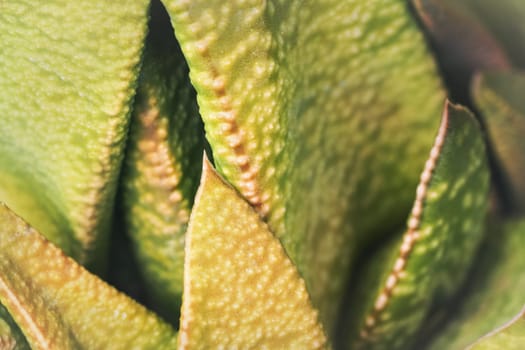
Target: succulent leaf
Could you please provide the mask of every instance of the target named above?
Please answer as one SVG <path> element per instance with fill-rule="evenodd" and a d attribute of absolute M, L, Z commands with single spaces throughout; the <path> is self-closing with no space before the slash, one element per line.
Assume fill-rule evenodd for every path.
<path fill-rule="evenodd" d="M 478 75 L 473 84 L 473 93 L 475 102 L 480 110 L 487 128 L 492 147 L 498 162 L 502 169 L 502 177 L 505 184 L 506 195 L 512 206 L 522 210 L 525 208 L 525 180 L 523 176 L 525 172 L 525 159 L 523 155 L 525 151 L 525 140 L 523 136 L 525 132 L 525 101 L 522 96 L 525 89 L 525 73 L 517 71 L 486 73 Z"/>
<path fill-rule="evenodd" d="M 31 349 L 19 327 L 18 326 L 4 306 L 0 304 L 0 349 L 11 350 L 29 350 Z"/>
<path fill-rule="evenodd" d="M 525 15 L 525 3 L 520 0 L 502 0 L 495 3 L 491 0 L 411 0 L 418 16 L 429 34 L 446 80 L 451 91 L 452 96 L 463 101 L 469 102 L 469 91 L 472 77 L 476 72 L 509 70 L 513 67 L 525 70 L 525 26 L 522 19 Z"/>
<path fill-rule="evenodd" d="M 521 69 L 525 69 L 525 23 L 523 19 L 525 16 L 525 3 L 520 0 L 501 0 L 497 2 L 497 6 L 492 0 L 462 0 L 464 4 L 473 15 L 478 17 L 480 22 L 489 29 L 494 36 L 505 50 L 513 66 Z M 449 3 L 453 0 L 445 0 Z"/>
<path fill-rule="evenodd" d="M 150 298 L 164 317 L 174 322 L 178 320 L 182 290 L 184 251 L 184 237 L 201 169 L 200 157 L 204 148 L 204 134 L 196 101 L 195 92 L 189 81 L 188 68 L 177 44 L 167 15 L 159 3 L 153 2 L 151 10 L 150 29 L 146 43 L 142 69 L 133 114 L 122 183 L 122 196 L 125 208 L 124 217 L 128 224 L 126 229 L 134 241 L 134 246 Z"/>
<path fill-rule="evenodd" d="M 447 103 L 439 131 L 421 177 L 412 211 L 404 235 L 387 246 L 376 255 L 371 257 L 371 266 L 364 270 L 365 281 L 356 283 L 358 290 L 354 299 L 352 330 L 357 333 L 351 343 L 354 349 L 405 349 L 414 341 L 416 333 L 433 302 L 451 295 L 464 278 L 480 240 L 488 201 L 489 174 L 482 134 L 478 123 L 466 109 Z"/>
<path fill-rule="evenodd" d="M 18 217 L 5 206 L 0 204 L 0 302 L 4 305 L 23 332 L 33 349 L 72 349 L 76 348 L 93 349 L 109 348 L 114 349 L 174 349 L 176 345 L 176 333 L 166 324 L 144 308 L 106 284 L 79 265 Z"/>
<path fill-rule="evenodd" d="M 318 349 L 327 347 L 327 339 L 317 319 L 317 312 L 312 307 L 303 281 L 280 244 L 250 205 L 213 170 L 209 162 L 205 159 L 201 182 L 196 198 L 186 238 L 186 247 L 184 281 L 184 291 L 179 341 L 179 349 L 249 348 L 290 349 Z"/>
<path fill-rule="evenodd" d="M 454 73 L 471 75 L 475 71 L 491 69 L 502 69 L 511 67 L 510 60 L 503 46 L 490 30 L 470 8 L 467 1 L 433 0 L 412 0 L 413 5 L 422 22 L 431 35 L 440 52 L 448 65 L 454 65 Z"/>
<path fill-rule="evenodd" d="M 39 230 L 73 257 L 97 270 L 102 270 L 113 203 L 125 136 L 127 132 L 129 104 L 133 95 L 146 25 L 148 1 L 89 1 L 73 2 L 62 0 L 46 1 L 45 6 L 39 1 L 2 1 L 0 15 L 0 113 L 2 120 L 0 127 L 0 200 L 7 203 Z"/>
<path fill-rule="evenodd" d="M 306 281 L 308 289 L 326 327 L 331 332 L 349 266 L 357 246 L 373 240 L 387 229 L 401 224 L 409 210 L 412 194 L 406 189 L 417 185 L 417 172 L 424 162 L 427 150 L 431 145 L 431 136 L 439 122 L 437 118 L 444 97 L 433 61 L 404 1 L 397 0 L 357 2 L 321 1 L 304 3 L 300 1 L 188 1 L 166 0 L 164 4 L 171 16 L 175 31 L 191 70 L 190 76 L 198 94 L 198 102 L 218 170 L 265 218 Z"/>
<path fill-rule="evenodd" d="M 473 343 L 479 338 L 496 329 L 508 323 L 525 305 L 525 260 L 523 256 L 523 248 L 525 244 L 525 220 L 520 220 L 504 224 L 498 222 L 490 227 L 488 236 L 477 256 L 477 262 L 461 294 L 461 303 L 452 306 L 452 316 L 444 329 L 431 344 L 430 349 L 462 349 Z"/>
<path fill-rule="evenodd" d="M 516 350 L 523 349 L 525 342 L 525 310 L 521 312 L 512 320 L 507 324 L 484 337 L 468 348 L 469 349 L 484 350 L 495 350 L 499 349 Z"/>

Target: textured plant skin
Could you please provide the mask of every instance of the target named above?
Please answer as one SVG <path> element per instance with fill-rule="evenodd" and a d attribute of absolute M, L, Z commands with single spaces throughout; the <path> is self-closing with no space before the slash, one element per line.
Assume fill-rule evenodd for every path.
<path fill-rule="evenodd" d="M 2 226 L 0 230 L 0 269 L 2 277 L 0 281 L 0 300 L 23 331 L 32 349 L 112 348 L 117 349 L 141 348 L 172 349 L 176 341 L 175 331 L 168 325 L 134 301 L 107 285 L 64 254 L 2 204 L 0 211 Z"/>
<path fill-rule="evenodd" d="M 479 125 L 468 111 L 446 103 L 440 128 L 420 179 L 415 200 L 405 233 L 377 255 L 370 258 L 369 272 L 361 274 L 367 279 L 381 277 L 378 281 L 358 281 L 351 317 L 357 319 L 352 325 L 350 333 L 355 332 L 351 348 L 364 349 L 380 348 L 397 349 L 406 348 L 414 337 L 433 301 L 449 297 L 463 279 L 465 270 L 469 264 L 481 238 L 488 197 L 488 168 L 484 143 Z M 451 215 L 460 211 L 462 215 Z"/>
<path fill-rule="evenodd" d="M 137 77 L 146 25 L 148 1 L 143 0 L 129 4 L 125 1 L 113 1 L 109 5 L 104 1 L 81 2 L 53 1 L 42 7 L 40 1 L 5 1 L 1 2 L 0 39 L 2 47 L 0 51 L 0 89 L 5 97 L 0 102 L 1 127 L 0 132 L 0 198 L 69 254 L 94 269 L 103 272 L 112 210 L 128 122 L 128 115 Z"/>
<path fill-rule="evenodd" d="M 184 300 L 182 308 L 179 349 L 241 348 L 296 349 L 305 348 L 322 349 L 327 347 L 327 339 L 317 319 L 318 312 L 311 306 L 305 284 L 280 244 L 254 210 L 216 173 L 207 159 L 205 159 L 201 181 L 187 235 L 186 247 Z M 216 219 L 209 220 L 210 215 Z"/>
<path fill-rule="evenodd" d="M 178 320 L 183 283 L 184 237 L 200 174 L 201 164 L 196 160 L 202 155 L 204 144 L 204 134 L 195 98 L 195 93 L 189 81 L 188 70 L 173 33 L 163 31 L 166 21 L 151 22 L 146 45 L 133 115 L 122 182 L 122 193 L 126 228 L 133 241 L 138 260 L 150 297 L 163 317 L 173 321 Z M 162 18 L 161 4 L 152 6 L 155 18 Z"/>
<path fill-rule="evenodd" d="M 523 68 L 525 64 L 525 4 L 520 0 L 380 0 L 260 1 L 142 0 L 133 2 L 5 0 L 0 7 L 0 349 L 14 349 L 321 349 L 480 349 L 525 347 L 523 283 L 525 279 L 523 153 Z M 117 264 L 113 256 L 127 248 L 119 235 L 109 236 L 112 226 L 131 240 L 130 266 Z M 142 276 L 132 276 L 136 264 Z"/>
<path fill-rule="evenodd" d="M 265 3 L 256 1 L 167 1 L 166 6 L 191 70 L 192 81 L 198 92 L 200 110 L 218 169 L 266 219 L 305 279 L 314 304 L 321 311 L 321 318 L 331 331 L 346 280 L 345 274 L 334 277 L 334 271 L 346 270 L 359 249 L 401 222 L 409 209 L 413 194 L 403 190 L 417 185 L 417 173 L 423 164 L 437 126 L 444 97 L 433 62 L 419 32 L 404 3 L 397 0 L 360 2 L 317 1 L 304 4 L 298 1 Z M 348 22 L 351 16 L 359 17 L 358 21 Z M 386 173 L 397 181 L 387 181 Z M 343 39 L 346 45 L 336 45 Z"/>

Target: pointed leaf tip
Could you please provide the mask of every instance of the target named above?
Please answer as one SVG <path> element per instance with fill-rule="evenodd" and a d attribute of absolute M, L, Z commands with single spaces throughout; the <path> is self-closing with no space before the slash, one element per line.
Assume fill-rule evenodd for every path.
<path fill-rule="evenodd" d="M 0 301 L 7 309 L 26 337 L 32 348 L 39 349 L 105 348 L 118 349 L 140 348 L 173 349 L 176 343 L 176 333 L 172 328 L 146 309 L 90 273 L 79 265 L 8 209 L 5 205 L 0 205 Z"/>
<path fill-rule="evenodd" d="M 446 100 L 439 130 L 420 178 L 412 211 L 404 235 L 386 246 L 370 259 L 361 274 L 363 278 L 356 281 L 357 288 L 350 330 L 355 329 L 353 344 L 355 348 L 369 349 L 384 348 L 399 349 L 409 347 L 414 340 L 421 323 L 433 302 L 444 300 L 452 295 L 464 277 L 481 237 L 488 195 L 488 170 L 483 139 L 479 125 L 469 111 Z"/>
<path fill-rule="evenodd" d="M 201 184 L 197 194 L 186 237 L 184 290 L 179 345 L 180 349 L 199 348 L 250 348 L 257 347 L 280 348 L 325 348 L 328 343 L 322 327 L 318 322 L 316 310 L 311 306 L 304 282 L 285 253 L 281 245 L 255 211 L 238 193 L 219 176 L 208 161 L 204 157 Z"/>

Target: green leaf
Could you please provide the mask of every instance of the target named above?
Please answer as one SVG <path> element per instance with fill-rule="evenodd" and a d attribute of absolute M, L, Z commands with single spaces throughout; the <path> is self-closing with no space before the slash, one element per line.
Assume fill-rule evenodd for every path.
<path fill-rule="evenodd" d="M 183 305 L 182 310 L 179 349 L 253 348 L 284 349 L 318 349 L 327 347 L 327 341 L 322 328 L 317 319 L 317 312 L 312 308 L 304 283 L 293 264 L 286 255 L 280 243 L 272 234 L 252 207 L 211 168 L 209 162 L 205 159 L 201 182 L 196 198 L 186 238 Z"/>
<path fill-rule="evenodd" d="M 417 185 L 417 172 L 424 162 L 444 96 L 432 61 L 422 37 L 403 0 L 348 2 L 329 0 L 305 3 L 301 1 L 193 1 L 165 0 L 165 4 L 171 16 L 175 31 L 191 70 L 190 76 L 198 94 L 198 102 L 218 170 L 257 210 L 267 221 L 306 281 L 308 289 L 326 327 L 331 330 L 344 285 L 348 268 L 357 247 L 373 240 L 387 229 L 400 225 L 409 211 L 412 195 L 407 189 Z"/>
<path fill-rule="evenodd" d="M 176 335 L 174 330 L 140 305 L 106 284 L 69 258 L 61 251 L 3 205 L 0 205 L 0 302 L 4 305 L 23 332 L 32 349 L 128 349 L 133 348 L 148 349 L 174 349 L 176 345 Z"/>
<path fill-rule="evenodd" d="M 499 329 L 489 334 L 478 341 L 474 344 L 469 349 L 485 350 L 498 349 L 517 350 L 522 349 L 525 342 L 525 309 L 510 322 Z"/>
<path fill-rule="evenodd" d="M 403 349 L 409 347 L 414 340 L 422 321 L 433 304 L 451 296 L 464 278 L 480 241 L 488 200 L 489 174 L 482 134 L 478 123 L 466 109 L 447 103 L 439 131 L 420 179 L 412 212 L 408 220 L 406 232 L 370 258 L 369 266 L 364 269 L 361 279 L 355 282 L 356 288 L 353 305 L 350 309 L 351 316 L 350 330 L 355 332 L 350 345 L 359 349 Z"/>
<path fill-rule="evenodd" d="M 506 195 L 510 201 L 510 205 L 518 209 L 525 209 L 525 179 L 523 175 L 525 171 L 525 159 L 523 155 L 525 148 L 525 102 L 523 98 L 523 91 L 525 91 L 525 72 L 510 71 L 509 72 L 485 73 L 478 76 L 473 85 L 473 93 L 475 101 L 482 114 L 496 158 L 502 169 L 502 177 L 505 185 Z"/>
<path fill-rule="evenodd" d="M 129 105 L 133 96 L 146 26 L 148 1 L 76 1 L 54 0 L 45 2 L 29 1 L 2 1 L 0 17 L 0 115 L 0 198 L 71 256 L 94 269 L 101 271 L 107 243 L 107 237 L 124 142 L 127 132 Z"/>
<path fill-rule="evenodd" d="M 477 256 L 477 262 L 460 296 L 461 303 L 451 308 L 452 316 L 445 327 L 431 344 L 430 349 L 463 349 L 491 331 L 508 323 L 525 305 L 525 260 L 523 256 L 523 248 L 525 244 L 525 220 L 518 220 L 503 225 L 499 222 L 491 225 L 488 236 Z M 504 346 L 500 348 L 508 348 Z"/>
<path fill-rule="evenodd" d="M 204 146 L 204 134 L 197 106 L 195 92 L 189 81 L 188 68 L 176 41 L 167 15 L 159 3 L 154 2 L 151 9 L 152 13 L 132 122 L 122 183 L 122 190 L 128 232 L 132 238 L 147 290 L 151 297 L 152 302 L 163 316 L 173 322 L 178 321 L 182 291 L 184 248 L 184 237 L 202 165 L 200 161 Z"/>

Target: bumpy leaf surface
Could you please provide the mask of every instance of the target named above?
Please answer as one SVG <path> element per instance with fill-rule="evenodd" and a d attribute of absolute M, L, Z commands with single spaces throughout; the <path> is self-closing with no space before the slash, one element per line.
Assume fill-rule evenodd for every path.
<path fill-rule="evenodd" d="M 204 149 L 204 134 L 193 89 L 189 81 L 188 68 L 177 44 L 167 15 L 159 3 L 153 2 L 152 13 L 132 122 L 123 179 L 123 195 L 128 232 L 133 239 L 139 262 L 152 302 L 163 316 L 173 321 L 178 321 L 182 289 L 184 250 L 184 237 L 201 169 L 201 156 Z"/>
<path fill-rule="evenodd" d="M 525 101 L 522 96 L 525 89 L 525 73 L 516 71 L 495 73 L 485 73 L 478 76 L 474 83 L 473 90 L 475 101 L 483 116 L 496 158 L 503 170 L 502 179 L 506 184 L 505 193 L 513 206 L 520 209 L 525 209 L 525 159 L 523 155 L 525 151 Z"/>
<path fill-rule="evenodd" d="M 452 317 L 448 322 L 445 328 L 431 344 L 430 349 L 462 349 L 473 343 L 479 338 L 494 330 L 507 324 L 525 305 L 525 260 L 523 254 L 523 247 L 525 247 L 525 221 L 521 220 L 502 225 L 498 223 L 490 228 L 488 237 L 478 255 L 476 264 L 471 274 L 473 277 L 468 280 L 461 295 L 460 304 L 452 308 Z M 505 343 L 501 343 L 501 348 L 506 349 Z"/>
<path fill-rule="evenodd" d="M 409 14 L 406 2 L 399 0 L 377 1 L 275 1 L 189 1 L 165 0 L 165 4 L 171 16 L 175 31 L 191 70 L 191 79 L 197 91 L 200 108 L 218 169 L 258 211 L 267 221 L 306 281 L 308 289 L 325 325 L 330 329 L 336 313 L 348 267 L 355 247 L 374 238 L 383 229 L 401 224 L 409 210 L 412 194 L 407 189 L 417 185 L 417 174 L 431 145 L 431 136 L 439 122 L 438 118 L 443 96 L 433 63 L 428 54 L 421 34 Z"/>
<path fill-rule="evenodd" d="M 180 349 L 246 349 L 257 348 L 280 349 L 317 349 L 326 347 L 326 338 L 317 319 L 317 313 L 312 307 L 303 281 L 279 242 L 254 210 L 238 193 L 216 174 L 209 163 L 205 161 L 201 183 L 192 213 L 186 239 L 184 290 L 179 343 Z"/>
<path fill-rule="evenodd" d="M 79 265 L 61 251 L 3 205 L 0 205 L 0 302 L 4 305 L 23 332 L 32 348 L 39 349 L 174 349 L 176 345 L 176 334 L 167 324 L 126 296 L 106 284 Z"/>
<path fill-rule="evenodd" d="M 353 319 L 350 330 L 360 333 L 354 335 L 351 344 L 353 348 L 372 349 L 403 349 L 409 347 L 434 299 L 441 299 L 452 294 L 463 279 L 480 241 L 488 199 L 489 175 L 482 134 L 477 122 L 467 110 L 447 103 L 439 132 L 421 177 L 412 211 L 407 224 L 407 229 L 401 239 L 397 239 L 371 258 L 370 265 L 363 272 L 364 280 L 356 282 L 355 302 L 350 312 Z"/>
<path fill-rule="evenodd" d="M 146 26 L 148 1 L 74 1 L 56 0 L 44 2 L 27 0 L 23 1 L 2 1 L 0 8 L 0 113 L 0 200 L 4 201 L 50 239 L 75 258 L 94 267 L 92 262 L 104 253 L 106 236 L 109 224 L 128 120 L 127 116 L 134 89 Z"/>

